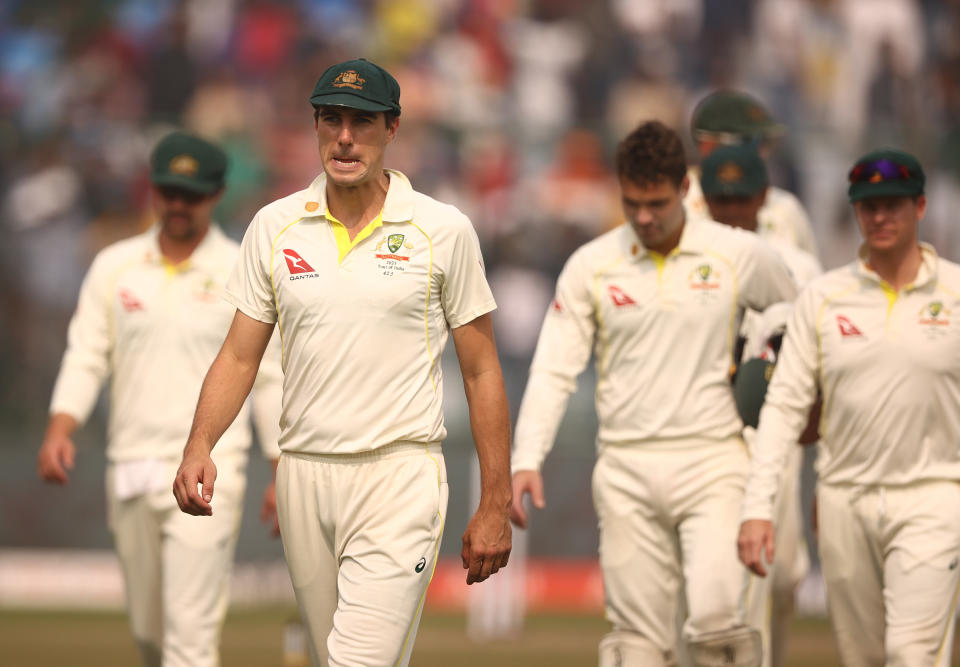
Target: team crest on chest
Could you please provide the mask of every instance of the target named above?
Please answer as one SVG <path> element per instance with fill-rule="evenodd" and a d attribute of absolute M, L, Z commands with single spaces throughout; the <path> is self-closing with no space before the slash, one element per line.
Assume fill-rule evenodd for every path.
<path fill-rule="evenodd" d="M 935 299 L 922 308 L 918 314 L 918 323 L 925 328 L 949 326 L 950 322 L 950 316 L 952 311 L 948 308 L 945 308 L 942 301 Z"/>
<path fill-rule="evenodd" d="M 374 250 L 374 256 L 378 272 L 382 275 L 389 277 L 404 272 L 410 261 L 415 247 L 402 233 L 384 234 L 377 243 Z"/>
<path fill-rule="evenodd" d="M 698 290 L 715 290 L 720 288 L 720 273 L 713 268 L 711 264 L 706 262 L 698 265 L 695 269 L 689 276 L 689 284 L 691 289 Z"/>

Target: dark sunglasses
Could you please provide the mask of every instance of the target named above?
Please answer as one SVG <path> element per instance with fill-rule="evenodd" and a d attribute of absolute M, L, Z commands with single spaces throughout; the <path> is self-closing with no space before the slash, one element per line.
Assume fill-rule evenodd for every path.
<path fill-rule="evenodd" d="M 174 186 L 159 186 L 158 190 L 162 198 L 168 201 L 172 201 L 179 199 L 190 205 L 199 203 L 209 196 L 206 194 L 197 192 Z"/>
<path fill-rule="evenodd" d="M 898 180 L 909 180 L 912 176 L 907 168 L 888 159 L 881 159 L 855 165 L 848 175 L 849 183 L 869 182 L 874 183 Z"/>

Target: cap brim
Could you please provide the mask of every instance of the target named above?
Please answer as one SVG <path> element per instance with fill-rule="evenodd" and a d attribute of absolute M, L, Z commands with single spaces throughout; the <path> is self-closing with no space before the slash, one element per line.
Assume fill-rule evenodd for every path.
<path fill-rule="evenodd" d="M 719 189 L 711 191 L 703 188 L 703 193 L 705 197 L 716 197 L 733 196 L 752 197 L 762 192 L 763 188 L 752 190 L 745 186 L 721 186 Z"/>
<path fill-rule="evenodd" d="M 923 188 L 918 188 L 917 184 L 909 181 L 890 181 L 881 183 L 873 183 L 865 182 L 852 184 L 848 190 L 848 194 L 850 202 L 854 202 L 865 199 L 875 197 L 915 197 L 923 194 Z"/>
<path fill-rule="evenodd" d="M 181 188 L 188 191 L 203 194 L 213 194 L 222 188 L 223 184 L 200 182 L 185 176 L 173 174 L 151 175 L 151 182 L 157 186 L 169 186 Z"/>
<path fill-rule="evenodd" d="M 325 106 L 342 106 L 370 112 L 378 112 L 395 111 L 394 107 L 388 106 L 353 94 L 345 93 L 329 94 L 315 95 L 310 98 L 310 102 L 314 107 Z"/>

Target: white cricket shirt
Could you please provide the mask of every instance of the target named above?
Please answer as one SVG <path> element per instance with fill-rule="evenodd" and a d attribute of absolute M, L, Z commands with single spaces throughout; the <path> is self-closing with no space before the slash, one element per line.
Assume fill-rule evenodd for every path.
<path fill-rule="evenodd" d="M 764 237 L 775 237 L 816 256 L 817 248 L 811 222 L 805 210 L 797 197 L 788 191 L 771 185 L 767 192 L 767 199 L 758 213 L 759 227 L 757 231 Z M 699 169 L 689 169 L 687 174 L 690 182 L 690 186 L 684 200 L 684 204 L 690 212 L 699 217 L 710 218 L 710 213 L 700 185 Z"/>
<path fill-rule="evenodd" d="M 76 311 L 69 326 L 67 346 L 52 397 L 50 413 L 66 413 L 82 424 L 88 418 L 104 381 L 110 376 L 110 402 L 107 455 L 111 462 L 179 458 L 186 443 L 203 380 L 227 334 L 235 309 L 222 298 L 224 283 L 239 255 L 239 245 L 227 237 L 213 224 L 187 261 L 174 266 L 164 260 L 158 244 L 159 225 L 148 231 L 104 248 L 95 258 L 83 282 Z M 276 442 L 279 431 L 280 375 L 278 353 L 266 354 L 255 386 L 254 399 L 258 430 L 265 455 L 275 459 L 279 454 Z M 245 455 L 251 441 L 249 409 L 246 405 L 220 440 L 216 450 L 219 458 L 237 452 Z"/>
<path fill-rule="evenodd" d="M 599 419 L 598 445 L 615 445 L 679 439 L 720 440 L 738 435 L 742 427 L 729 384 L 733 348 L 744 307 L 763 311 L 768 305 L 795 298 L 796 289 L 787 269 L 776 253 L 755 234 L 688 216 L 678 247 L 665 257 L 647 251 L 626 223 L 579 248 L 568 260 L 558 280 L 556 298 L 544 321 L 516 427 L 513 470 L 538 470 L 552 445 L 570 394 L 593 351 L 598 379 L 596 406 Z"/>
<path fill-rule="evenodd" d="M 242 257 L 228 283 L 227 296 L 242 312 L 259 321 L 277 322 L 282 338 L 284 377 L 280 446 L 283 451 L 344 454 L 368 451 L 393 442 L 437 442 L 443 439 L 441 355 L 450 329 L 459 327 L 496 308 L 486 280 L 478 239 L 469 219 L 455 208 L 414 191 L 404 174 L 388 170 L 390 183 L 382 213 L 350 242 L 346 229 L 326 212 L 326 177 L 322 174 L 306 189 L 269 204 L 256 215 L 242 242 Z"/>
<path fill-rule="evenodd" d="M 744 502 L 743 519 L 770 519 L 787 446 L 793 446 L 806 423 L 807 414 L 821 388 L 823 396 L 820 446 L 816 466 L 821 484 L 902 484 L 931 479 L 960 479 L 960 266 L 937 257 L 933 248 L 922 243 L 923 262 L 914 282 L 897 293 L 861 259 L 816 279 L 798 296 L 760 418 L 756 451 Z"/>

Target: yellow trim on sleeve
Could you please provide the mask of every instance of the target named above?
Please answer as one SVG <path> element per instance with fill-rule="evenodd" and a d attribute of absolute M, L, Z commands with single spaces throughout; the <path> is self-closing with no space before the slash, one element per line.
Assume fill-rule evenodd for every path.
<path fill-rule="evenodd" d="M 326 219 L 333 224 L 331 226 L 337 244 L 339 257 L 338 264 L 340 264 L 348 253 L 361 242 L 368 237 L 378 228 L 382 226 L 383 220 L 383 211 L 382 209 L 375 218 L 365 225 L 352 241 L 350 240 L 347 228 L 327 208 L 325 215 Z"/>

